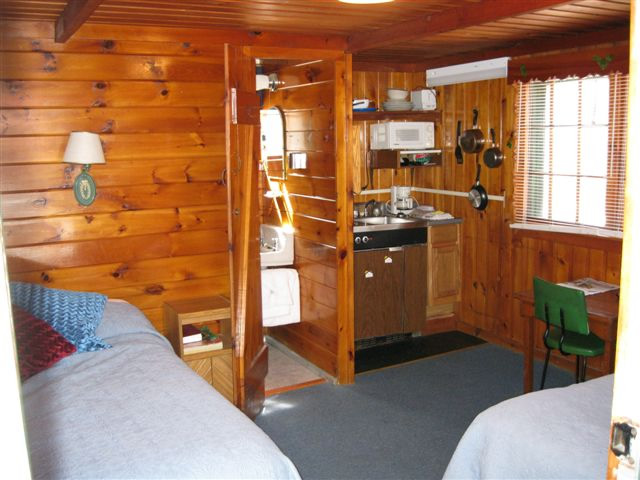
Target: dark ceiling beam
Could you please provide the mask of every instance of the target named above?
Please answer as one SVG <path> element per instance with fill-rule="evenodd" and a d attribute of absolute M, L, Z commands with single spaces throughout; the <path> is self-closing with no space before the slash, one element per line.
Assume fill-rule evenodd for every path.
<path fill-rule="evenodd" d="M 549 39 L 534 39 L 515 42 L 511 46 L 507 46 L 497 49 L 488 49 L 480 51 L 435 58 L 423 61 L 414 61 L 411 66 L 419 71 L 429 68 L 435 68 L 508 56 L 512 58 L 571 49 L 615 42 L 629 41 L 630 35 L 630 26 L 625 26 L 606 30 L 581 34 L 567 35 L 562 37 Z"/>
<path fill-rule="evenodd" d="M 467 3 L 462 7 L 448 9 L 441 12 L 425 16 L 372 31 L 359 33 L 350 36 L 348 44 L 348 52 L 355 53 L 381 47 L 403 43 L 450 31 L 474 26 L 541 10 L 572 2 L 565 0 L 485 0 L 478 3 Z"/>
<path fill-rule="evenodd" d="M 65 43 L 82 25 L 91 15 L 97 7 L 101 4 L 103 0 L 70 0 L 56 21 L 55 30 L 55 41 L 59 43 Z"/>

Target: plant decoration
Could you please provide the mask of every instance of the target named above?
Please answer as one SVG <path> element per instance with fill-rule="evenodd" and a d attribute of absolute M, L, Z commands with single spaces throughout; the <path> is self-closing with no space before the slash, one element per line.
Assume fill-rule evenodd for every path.
<path fill-rule="evenodd" d="M 507 147 L 511 149 L 513 148 L 514 133 L 515 132 L 511 131 L 507 141 L 506 144 Z"/>
<path fill-rule="evenodd" d="M 612 54 L 608 54 L 603 58 L 598 55 L 593 55 L 593 60 L 599 65 L 600 69 L 604 71 L 607 67 L 610 62 L 615 58 Z"/>
<path fill-rule="evenodd" d="M 521 64 L 520 68 L 520 72 L 522 77 L 527 77 L 528 75 L 527 69 L 525 65 L 523 64 Z"/>
<path fill-rule="evenodd" d="M 203 340 L 209 341 L 213 341 L 217 339 L 218 335 L 214 333 L 210 330 L 208 326 L 204 326 L 200 328 L 200 331 L 203 337 Z"/>

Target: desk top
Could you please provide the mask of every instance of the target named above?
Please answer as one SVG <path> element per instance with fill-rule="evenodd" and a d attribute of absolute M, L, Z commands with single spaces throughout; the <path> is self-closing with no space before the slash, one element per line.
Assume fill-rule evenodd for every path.
<path fill-rule="evenodd" d="M 592 295 L 585 296 L 588 315 L 609 320 L 616 320 L 618 316 L 619 298 L 620 290 L 618 289 Z M 518 299 L 525 303 L 534 304 L 534 297 L 533 290 L 527 290 L 514 293 L 514 298 Z"/>

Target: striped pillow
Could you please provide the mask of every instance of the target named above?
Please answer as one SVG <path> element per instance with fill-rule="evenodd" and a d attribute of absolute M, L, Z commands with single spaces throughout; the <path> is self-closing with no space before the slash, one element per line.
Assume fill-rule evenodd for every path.
<path fill-rule="evenodd" d="M 19 368 L 22 381 L 50 367 L 63 358 L 76 352 L 76 347 L 57 332 L 47 323 L 14 305 L 12 308 Z"/>

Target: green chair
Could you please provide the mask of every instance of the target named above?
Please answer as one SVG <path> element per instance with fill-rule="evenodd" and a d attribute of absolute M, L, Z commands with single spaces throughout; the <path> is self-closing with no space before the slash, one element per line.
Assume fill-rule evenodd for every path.
<path fill-rule="evenodd" d="M 540 388 L 543 390 L 551 351 L 556 348 L 564 355 L 576 355 L 576 382 L 584 381 L 586 373 L 586 358 L 604 354 L 604 341 L 589 331 L 588 317 L 584 292 L 545 281 L 534 276 L 535 317 L 546 323 L 546 328 L 543 338 L 547 350 Z"/>

